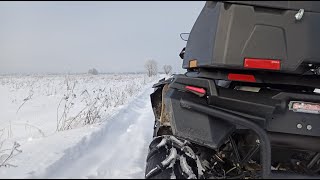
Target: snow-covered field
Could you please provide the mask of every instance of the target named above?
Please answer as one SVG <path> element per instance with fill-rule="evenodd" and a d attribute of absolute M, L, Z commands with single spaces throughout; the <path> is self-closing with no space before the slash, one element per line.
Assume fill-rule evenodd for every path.
<path fill-rule="evenodd" d="M 161 77 L 149 78 L 144 74 L 118 74 L 84 75 L 64 75 L 0 76 L 0 90 L 1 96 L 0 107 L 1 111 L 0 126 L 0 178 L 125 178 L 143 178 L 145 158 L 148 144 L 152 137 L 153 117 L 149 96 L 152 91 L 151 86 Z"/>

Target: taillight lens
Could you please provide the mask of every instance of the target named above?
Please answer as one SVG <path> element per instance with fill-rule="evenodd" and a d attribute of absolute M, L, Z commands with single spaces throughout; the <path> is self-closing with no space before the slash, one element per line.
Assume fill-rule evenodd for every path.
<path fill-rule="evenodd" d="M 198 95 L 202 97 L 203 96 L 206 94 L 206 90 L 202 88 L 191 86 L 185 86 L 185 89 Z"/>
<path fill-rule="evenodd" d="M 249 58 L 245 58 L 244 62 L 244 66 L 245 68 L 262 69 L 276 70 L 280 70 L 281 62 L 280 60 L 264 59 Z"/>
<path fill-rule="evenodd" d="M 252 82 L 256 82 L 256 80 L 254 76 L 252 75 L 245 74 L 241 74 L 229 73 L 228 76 L 228 80 L 235 81 L 239 81 Z"/>

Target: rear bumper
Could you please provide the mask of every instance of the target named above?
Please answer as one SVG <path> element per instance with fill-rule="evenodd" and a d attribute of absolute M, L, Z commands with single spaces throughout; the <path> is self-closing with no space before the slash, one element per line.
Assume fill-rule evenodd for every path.
<path fill-rule="evenodd" d="M 254 131 L 258 135 L 260 142 L 260 156 L 262 169 L 261 172 L 261 177 L 265 179 L 265 178 L 280 179 L 316 179 L 320 178 L 320 176 L 312 176 L 292 173 L 277 171 L 271 172 L 271 146 L 270 139 L 266 131 L 256 124 L 249 120 L 239 116 L 226 112 L 216 109 L 205 106 L 188 101 L 180 100 L 181 107 L 182 107 L 191 111 L 195 111 L 225 120 L 233 124 L 237 124 L 245 127 Z M 309 141 L 303 143 L 313 143 Z M 280 141 L 282 140 L 278 140 L 278 142 Z"/>
<path fill-rule="evenodd" d="M 312 179 L 320 177 L 306 176 L 299 174 L 290 174 L 277 171 L 271 173 L 271 148 L 274 146 L 282 148 L 300 150 L 307 150 L 316 152 L 320 152 L 320 133 L 317 127 L 320 127 L 319 120 L 320 115 L 290 112 L 287 106 L 290 100 L 320 101 L 319 96 L 315 95 L 273 91 L 254 93 L 218 87 L 213 80 L 205 78 L 193 78 L 182 75 L 177 75 L 165 83 L 159 84 L 154 87 L 158 87 L 164 84 L 169 84 L 169 90 L 165 93 L 163 98 L 167 112 L 170 118 L 173 134 L 178 137 L 183 138 L 200 145 L 215 149 L 219 148 L 227 139 L 230 135 L 238 129 L 249 129 L 254 131 L 259 137 L 261 145 L 260 157 L 263 166 L 262 175 L 263 178 L 301 178 Z M 206 89 L 206 96 L 200 97 L 195 94 L 189 93 L 183 88 L 187 85 L 200 87 Z M 297 129 L 296 123 L 311 124 L 315 128 L 311 131 L 304 129 Z"/>
<path fill-rule="evenodd" d="M 304 136 L 320 137 L 320 127 L 319 114 L 299 113 L 289 110 L 289 106 L 290 101 L 295 101 L 320 102 L 320 95 L 303 93 L 286 92 L 278 90 L 273 90 L 269 89 L 256 92 L 251 92 L 225 88 L 217 86 L 214 80 L 206 78 L 188 77 L 184 75 L 176 75 L 173 79 L 169 86 L 169 90 L 164 97 L 168 112 L 170 112 L 172 121 L 178 134 L 183 134 L 187 136 L 189 133 L 193 137 L 198 137 L 204 141 L 211 141 L 222 135 L 225 136 L 235 129 L 240 129 L 244 127 L 228 123 L 225 123 L 225 119 L 216 118 L 200 113 L 190 112 L 180 107 L 180 101 L 181 99 L 224 111 L 246 118 L 255 123 L 268 132 L 290 134 Z M 205 96 L 201 97 L 187 92 L 185 86 L 194 86 L 203 88 L 207 92 Z M 313 129 L 306 128 L 309 124 Z M 300 128 L 296 127 L 299 123 L 302 127 Z M 215 143 L 212 147 L 220 145 Z M 224 140 L 221 136 L 218 140 Z M 210 132 L 215 130 L 217 133 Z"/>

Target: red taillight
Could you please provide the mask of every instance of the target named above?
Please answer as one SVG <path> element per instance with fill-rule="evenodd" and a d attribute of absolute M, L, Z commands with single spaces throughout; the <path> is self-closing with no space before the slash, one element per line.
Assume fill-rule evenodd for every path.
<path fill-rule="evenodd" d="M 262 69 L 276 70 L 280 70 L 280 66 L 281 64 L 280 60 L 264 59 L 247 58 L 245 58 L 244 65 L 245 68 L 249 68 Z"/>
<path fill-rule="evenodd" d="M 253 75 L 241 74 L 237 74 L 229 73 L 228 76 L 228 80 L 237 81 L 241 81 L 252 82 L 256 82 L 256 80 L 254 76 Z"/>
<path fill-rule="evenodd" d="M 206 90 L 202 88 L 191 86 L 185 86 L 186 89 L 190 91 L 195 93 L 200 96 L 204 96 L 206 94 Z"/>

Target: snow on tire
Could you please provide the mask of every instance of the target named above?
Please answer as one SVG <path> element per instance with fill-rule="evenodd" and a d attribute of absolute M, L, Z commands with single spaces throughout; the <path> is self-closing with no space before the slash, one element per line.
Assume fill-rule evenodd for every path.
<path fill-rule="evenodd" d="M 185 146 L 185 143 L 184 143 L 173 136 L 161 136 L 155 137 L 153 141 L 150 143 L 145 172 L 145 178 L 148 179 L 197 179 L 197 166 L 196 162 L 195 155 L 189 146 Z"/>

